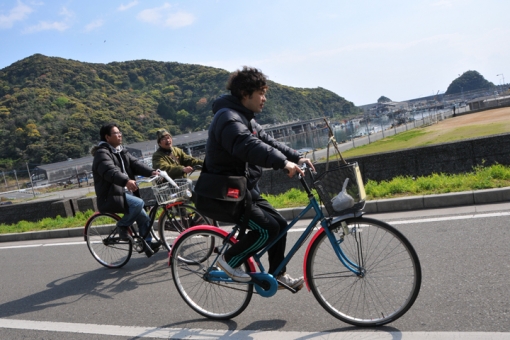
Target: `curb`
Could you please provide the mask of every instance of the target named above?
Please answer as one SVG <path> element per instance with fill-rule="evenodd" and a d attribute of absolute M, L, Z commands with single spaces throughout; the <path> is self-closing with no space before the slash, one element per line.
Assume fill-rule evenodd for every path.
<path fill-rule="evenodd" d="M 367 201 L 364 210 L 365 213 L 370 214 L 396 212 L 442 208 L 465 206 L 510 202 L 510 187 L 505 188 L 489 189 L 444 194 L 428 195 Z M 0 242 L 7 242 L 24 241 L 57 238 L 83 237 L 83 227 L 76 228 L 70 228 L 32 232 L 5 234 L 0 234 Z M 278 210 L 285 219 L 291 220 L 297 216 L 302 211 L 303 207 L 281 209 Z M 312 209 L 303 216 L 309 219 L 313 218 L 314 214 Z M 325 209 L 322 210 L 326 213 Z"/>
<path fill-rule="evenodd" d="M 510 202 L 510 187 L 505 188 L 489 189 L 444 194 L 426 195 L 398 198 L 367 201 L 363 211 L 368 214 L 397 212 L 454 207 L 497 203 Z M 291 220 L 297 216 L 302 211 L 303 207 L 280 209 L 279 211 L 285 219 Z M 309 211 L 304 216 L 304 218 L 313 218 L 315 212 Z M 323 211 L 326 212 L 323 207 Z"/>

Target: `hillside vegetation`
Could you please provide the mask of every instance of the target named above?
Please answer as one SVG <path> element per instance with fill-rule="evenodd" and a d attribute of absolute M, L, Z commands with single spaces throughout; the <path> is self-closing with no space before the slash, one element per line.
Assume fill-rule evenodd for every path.
<path fill-rule="evenodd" d="M 29 162 L 33 164 L 44 164 L 85 156 L 98 140 L 98 130 L 102 124 L 113 121 L 117 122 L 124 134 L 124 144 L 156 138 L 156 129 L 164 127 L 176 134 L 206 129 L 212 119 L 211 106 L 214 99 L 226 92 L 225 85 L 230 73 L 225 70 L 197 65 L 141 60 L 103 64 L 87 63 L 36 54 L 0 70 L 0 170 L 9 170 Z M 344 119 L 359 112 L 353 103 L 323 88 L 310 89 L 289 87 L 270 82 L 267 106 L 258 119 L 260 124 L 282 122 L 292 119 L 308 119 L 327 115 L 333 118 Z"/>

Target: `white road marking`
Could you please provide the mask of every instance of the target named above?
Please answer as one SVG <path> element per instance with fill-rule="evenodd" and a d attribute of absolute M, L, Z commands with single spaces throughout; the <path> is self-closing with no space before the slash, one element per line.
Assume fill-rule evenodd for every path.
<path fill-rule="evenodd" d="M 236 331 L 226 330 L 188 329 L 169 328 L 124 326 L 56 322 L 21 320 L 0 318 L 0 328 L 18 329 L 89 334 L 93 334 L 117 336 L 125 336 L 138 338 L 181 339 L 201 340 L 210 339 L 228 339 L 232 340 L 241 339 L 266 340 L 273 339 L 283 340 L 304 339 L 340 339 L 361 340 L 378 339 L 425 340 L 433 339 L 438 340 L 476 340 L 480 339 L 503 340 L 510 340 L 510 333 L 496 332 L 389 332 L 376 329 L 371 331 L 333 332 L 299 332 L 243 330 Z"/>

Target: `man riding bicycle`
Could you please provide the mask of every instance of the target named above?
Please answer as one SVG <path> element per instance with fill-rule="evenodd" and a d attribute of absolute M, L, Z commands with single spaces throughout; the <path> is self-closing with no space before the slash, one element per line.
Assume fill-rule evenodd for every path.
<path fill-rule="evenodd" d="M 287 221 L 262 197 L 257 183 L 262 175 L 262 167 L 287 170 L 291 178 L 297 172 L 304 175 L 298 164 L 306 163 L 313 169 L 313 165 L 309 159 L 301 157 L 298 152 L 277 141 L 267 134 L 254 119 L 256 114 L 261 112 L 266 101 L 265 95 L 268 88 L 265 75 L 257 69 L 245 67 L 233 73 L 228 81 L 227 89 L 231 91 L 231 95 L 225 95 L 217 99 L 213 104 L 214 117 L 209 129 L 209 135 L 206 146 L 206 165 L 208 172 L 228 176 L 243 176 L 248 162 L 248 186 L 252 199 L 252 204 L 238 222 L 241 225 L 243 216 L 249 216 L 248 226 L 250 230 L 242 239 L 227 250 L 223 256 L 218 259 L 218 264 L 232 279 L 243 282 L 251 281 L 251 277 L 239 268 L 246 260 L 278 236 L 287 226 Z M 286 241 L 286 235 L 268 250 L 270 268 L 268 272 L 286 285 L 294 289 L 300 289 L 305 281 L 302 277 L 294 279 L 285 273 L 285 268 L 279 273 L 274 272 L 284 258 Z"/>
<path fill-rule="evenodd" d="M 129 240 L 128 228 L 136 221 L 141 235 L 145 235 L 150 225 L 150 220 L 144 209 L 144 202 L 140 197 L 138 187 L 135 180 L 136 175 L 147 177 L 157 175 L 160 171 L 152 169 L 131 155 L 127 150 L 122 147 L 122 134 L 116 124 L 112 123 L 101 127 L 100 132 L 100 143 L 92 148 L 91 153 L 94 157 L 92 169 L 98 208 L 99 212 L 124 213 L 123 217 L 118 221 L 117 225 L 120 240 Z M 152 243 L 150 232 L 145 240 L 148 246 L 143 247 L 146 254 L 149 258 L 158 250 L 161 245 L 160 241 Z"/>

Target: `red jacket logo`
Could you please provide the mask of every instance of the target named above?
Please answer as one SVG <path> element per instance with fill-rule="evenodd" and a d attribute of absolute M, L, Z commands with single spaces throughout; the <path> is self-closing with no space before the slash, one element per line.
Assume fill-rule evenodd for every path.
<path fill-rule="evenodd" d="M 228 197 L 236 199 L 239 198 L 239 189 L 228 188 L 227 194 L 227 198 Z"/>

